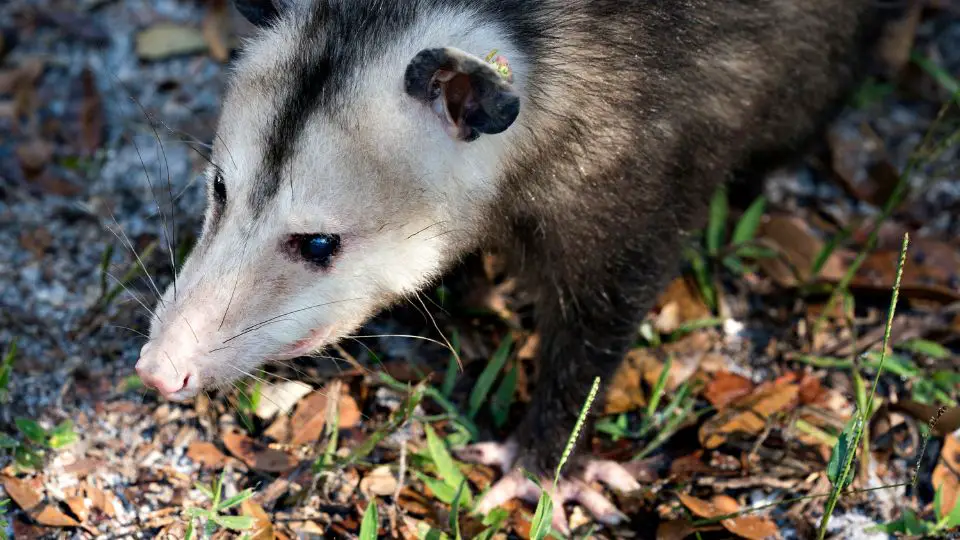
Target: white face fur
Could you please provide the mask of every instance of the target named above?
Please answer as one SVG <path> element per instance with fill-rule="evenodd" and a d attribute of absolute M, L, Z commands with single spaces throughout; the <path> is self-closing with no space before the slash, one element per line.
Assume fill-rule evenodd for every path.
<path fill-rule="evenodd" d="M 451 137 L 432 107 L 404 93 L 404 73 L 411 60 L 424 48 L 454 47 L 482 59 L 494 47 L 512 63 L 515 91 L 523 99 L 524 61 L 493 25 L 483 23 L 470 13 L 435 13 L 425 17 L 354 75 L 347 85 L 351 100 L 332 115 L 320 109 L 310 117 L 279 177 L 279 190 L 258 214 L 248 203 L 264 162 L 265 136 L 282 100 L 265 85 L 302 42 L 294 23 L 284 22 L 262 33 L 248 47 L 225 98 L 213 158 L 218 168 L 208 171 L 210 197 L 203 234 L 175 282 L 163 295 L 136 368 L 144 381 L 170 400 L 190 399 L 207 386 L 222 386 L 253 372 L 265 362 L 308 354 L 355 331 L 365 320 L 400 297 L 417 291 L 475 243 L 485 209 L 497 192 L 496 179 L 520 128 L 466 142 Z M 225 193 L 225 203 L 221 208 L 216 198 Z"/>

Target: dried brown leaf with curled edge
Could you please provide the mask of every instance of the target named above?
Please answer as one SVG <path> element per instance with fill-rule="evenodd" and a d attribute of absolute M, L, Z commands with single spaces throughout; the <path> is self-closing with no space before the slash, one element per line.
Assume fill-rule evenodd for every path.
<path fill-rule="evenodd" d="M 781 382 L 761 386 L 752 394 L 734 404 L 727 410 L 721 412 L 703 424 L 699 432 L 700 443 L 707 449 L 716 448 L 725 442 L 728 435 L 738 433 L 753 435 L 760 433 L 764 428 L 770 416 L 788 410 L 798 402 L 799 392 L 799 385 L 792 382 Z"/>
<path fill-rule="evenodd" d="M 721 520 L 720 524 L 729 531 L 738 536 L 752 540 L 765 540 L 769 538 L 779 538 L 779 531 L 775 523 L 767 517 L 745 514 L 740 516 Z M 740 511 L 740 505 L 731 497 L 724 495 L 716 495 L 709 502 L 692 496 L 680 493 L 678 496 L 681 502 L 693 513 L 701 518 L 712 519 L 735 513 Z"/>

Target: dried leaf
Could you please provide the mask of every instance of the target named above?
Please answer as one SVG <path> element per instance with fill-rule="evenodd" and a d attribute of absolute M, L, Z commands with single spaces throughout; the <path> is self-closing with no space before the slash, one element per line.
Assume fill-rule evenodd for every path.
<path fill-rule="evenodd" d="M 762 221 L 757 237 L 781 253 L 783 257 L 763 258 L 759 260 L 758 264 L 765 274 L 771 277 L 780 287 L 792 287 L 798 285 L 797 276 L 802 281 L 808 280 L 814 262 L 823 249 L 824 244 L 814 233 L 806 221 L 798 217 L 782 215 L 766 215 Z M 841 250 L 836 250 L 829 257 L 820 274 L 821 278 L 833 282 L 841 279 L 846 269 Z"/>
<path fill-rule="evenodd" d="M 81 135 L 79 145 L 84 155 L 91 156 L 102 146 L 104 131 L 104 122 L 102 102 L 92 71 L 86 67 L 80 76 L 83 90 L 83 99 L 80 112 L 80 129 Z"/>
<path fill-rule="evenodd" d="M 293 456 L 283 451 L 271 448 L 252 439 L 240 431 L 231 431 L 224 435 L 223 442 L 229 452 L 253 469 L 263 472 L 269 472 L 280 473 L 290 471 L 296 466 L 297 462 Z"/>
<path fill-rule="evenodd" d="M 677 330 L 681 324 L 710 317 L 711 313 L 700 295 L 698 288 L 686 278 L 680 277 L 673 280 L 659 297 L 657 303 L 658 315 L 654 322 L 655 327 L 660 333 L 668 334 Z"/>
<path fill-rule="evenodd" d="M 724 443 L 728 435 L 736 433 L 755 435 L 762 431 L 770 416 L 789 409 L 798 402 L 799 385 L 793 383 L 763 385 L 750 395 L 713 417 L 702 425 L 699 434 L 701 442 L 706 449 L 713 449 Z"/>
<path fill-rule="evenodd" d="M 1 482 L 6 492 L 13 501 L 24 511 L 29 511 L 37 507 L 43 501 L 43 494 L 32 486 L 29 481 L 19 479 L 15 477 L 3 476 Z"/>
<path fill-rule="evenodd" d="M 313 392 L 299 402 L 290 422 L 290 430 L 291 436 L 290 445 L 301 445 L 315 441 L 321 436 L 326 421 L 327 391 L 326 388 Z"/>
<path fill-rule="evenodd" d="M 189 458 L 205 467 L 216 469 L 221 467 L 225 464 L 227 457 L 212 443 L 201 441 L 194 441 L 188 448 L 186 455 Z"/>
<path fill-rule="evenodd" d="M 65 514 L 53 505 L 47 505 L 38 512 L 32 514 L 32 518 L 40 524 L 53 527 L 77 527 L 81 524 L 71 517 Z"/>
<path fill-rule="evenodd" d="M 203 21 L 203 35 L 209 48 L 211 56 L 219 62 L 228 62 L 230 55 L 229 37 L 230 31 L 230 14 L 226 0 L 212 0 L 209 4 L 209 8 Z"/>
<path fill-rule="evenodd" d="M 960 501 L 960 438 L 956 435 L 950 435 L 945 438 L 939 461 L 934 470 L 932 477 L 932 484 L 935 491 L 940 491 L 940 502 L 939 515 L 943 516 L 948 515 L 951 511 Z"/>
<path fill-rule="evenodd" d="M 284 381 L 277 384 L 263 385 L 260 390 L 260 399 L 256 411 L 256 415 L 263 420 L 268 420 L 277 414 L 286 414 L 305 396 L 312 391 L 312 387 L 299 381 Z"/>
<path fill-rule="evenodd" d="M 777 525 L 767 517 L 745 514 L 732 518 L 725 519 L 720 522 L 723 527 L 736 535 L 753 540 L 761 540 L 769 538 L 775 538 L 779 537 Z M 739 512 L 741 507 L 733 498 L 723 495 L 714 496 L 710 502 L 684 494 L 678 494 L 679 499 L 691 512 L 700 517 L 710 519 Z"/>
<path fill-rule="evenodd" d="M 68 497 L 65 501 L 71 511 L 81 522 L 85 522 L 89 515 L 89 510 L 84 497 L 78 496 Z"/>
<path fill-rule="evenodd" d="M 719 410 L 723 409 L 730 403 L 752 392 L 754 388 L 754 384 L 747 378 L 726 371 L 722 371 L 717 373 L 707 385 L 704 391 L 705 398 L 715 407 Z"/>
<path fill-rule="evenodd" d="M 367 497 L 372 499 L 373 496 L 392 496 L 394 493 L 398 484 L 397 479 L 391 471 L 389 466 L 384 465 L 374 469 L 363 478 L 360 483 L 360 489 Z"/>
<path fill-rule="evenodd" d="M 249 538 L 249 540 L 273 540 L 275 536 L 274 528 L 269 516 L 261 506 L 252 499 L 245 499 L 241 504 L 241 514 L 254 518 L 254 523 L 251 531 L 254 531 Z"/>
<path fill-rule="evenodd" d="M 768 518 L 760 516 L 750 515 L 743 515 L 736 518 L 721 521 L 721 524 L 729 531 L 743 538 L 754 540 L 763 540 L 780 537 L 778 528 L 774 522 Z"/>
<path fill-rule="evenodd" d="M 677 520 L 662 522 L 659 525 L 656 532 L 656 540 L 682 540 L 695 533 L 697 530 L 688 519 Z"/>
<path fill-rule="evenodd" d="M 136 43 L 136 50 L 139 57 L 146 60 L 159 60 L 176 56 L 202 53 L 207 50 L 207 44 L 201 31 L 191 27 L 170 23 L 160 23 L 140 32 L 137 36 Z"/>

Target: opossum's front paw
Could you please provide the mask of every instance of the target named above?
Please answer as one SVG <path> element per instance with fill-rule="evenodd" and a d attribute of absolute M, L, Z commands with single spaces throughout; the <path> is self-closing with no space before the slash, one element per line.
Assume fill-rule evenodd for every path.
<path fill-rule="evenodd" d="M 553 504 L 552 528 L 565 535 L 570 533 L 563 504 L 574 501 L 589 511 L 596 521 L 608 525 L 616 525 L 627 519 L 605 495 L 590 486 L 596 480 L 612 489 L 622 492 L 632 492 L 642 488 L 634 474 L 622 465 L 613 461 L 594 459 L 585 456 L 571 460 L 569 474 L 562 474 L 554 490 L 552 474 L 535 471 L 532 467 L 523 466 L 526 461 L 523 455 L 518 456 L 518 445 L 512 440 L 505 443 L 481 443 L 468 446 L 457 453 L 462 460 L 500 468 L 505 475 L 492 486 L 479 502 L 475 510 L 485 514 L 513 499 L 519 499 L 536 504 L 541 494 L 541 488 L 523 474 L 524 469 L 536 475 L 541 485 L 550 493 Z"/>

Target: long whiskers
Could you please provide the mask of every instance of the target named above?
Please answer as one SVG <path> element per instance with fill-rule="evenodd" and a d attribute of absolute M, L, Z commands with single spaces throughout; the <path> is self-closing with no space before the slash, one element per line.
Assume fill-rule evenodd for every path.
<path fill-rule="evenodd" d="M 137 252 L 131 241 L 114 215 L 111 210 L 108 210 L 113 221 L 115 223 L 121 234 L 117 234 L 117 232 L 110 227 L 106 227 L 135 257 L 139 266 L 146 276 L 158 300 L 163 303 L 162 295 L 157 285 L 139 254 Z"/>
<path fill-rule="evenodd" d="M 278 319 L 294 314 L 313 309 L 344 302 L 362 300 L 362 298 L 353 298 L 322 303 L 290 311 L 270 318 L 255 324 L 249 326 L 245 328 L 238 334 L 222 341 L 223 345 L 228 342 L 252 331 L 257 330 L 268 324 L 275 322 Z"/>

